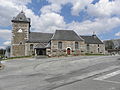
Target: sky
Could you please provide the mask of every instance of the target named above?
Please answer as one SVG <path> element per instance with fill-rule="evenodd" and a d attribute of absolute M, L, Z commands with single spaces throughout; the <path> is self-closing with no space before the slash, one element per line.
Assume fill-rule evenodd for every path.
<path fill-rule="evenodd" d="M 73 30 L 79 35 L 92 35 L 94 31 L 98 37 L 102 40 L 116 39 L 120 39 L 120 0 L 0 0 L 0 48 L 4 48 L 9 45 L 10 45 L 11 39 L 12 25 L 11 21 L 13 17 L 18 16 L 16 15 L 22 11 L 20 10 L 23 10 L 28 18 L 31 18 L 31 31 L 34 32 L 42 32 L 53 33 L 56 29 L 59 30 Z"/>

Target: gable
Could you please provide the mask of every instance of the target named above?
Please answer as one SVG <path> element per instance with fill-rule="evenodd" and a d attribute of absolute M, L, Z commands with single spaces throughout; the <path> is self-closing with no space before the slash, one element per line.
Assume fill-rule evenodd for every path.
<path fill-rule="evenodd" d="M 57 40 L 70 41 L 83 41 L 83 39 L 76 34 L 73 30 L 56 30 L 52 38 L 52 40 Z"/>
<path fill-rule="evenodd" d="M 79 36 L 83 38 L 86 44 L 103 44 L 103 42 L 95 35 L 91 35 L 93 36 Z"/>

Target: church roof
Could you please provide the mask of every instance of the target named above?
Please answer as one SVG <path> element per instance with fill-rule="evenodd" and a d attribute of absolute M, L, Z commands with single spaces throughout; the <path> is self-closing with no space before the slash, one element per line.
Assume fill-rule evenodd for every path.
<path fill-rule="evenodd" d="M 93 36 L 79 36 L 83 38 L 86 44 L 103 44 L 103 42 L 95 35 L 91 35 Z"/>
<path fill-rule="evenodd" d="M 96 35 L 88 36 L 79 36 L 72 30 L 56 30 L 54 34 L 52 33 L 46 33 L 34 32 L 30 32 L 29 36 L 29 40 L 26 42 L 35 43 L 47 43 L 51 40 L 56 40 L 71 41 L 83 41 L 84 40 L 86 44 L 103 44 L 103 43 Z"/>
<path fill-rule="evenodd" d="M 52 40 L 58 40 L 71 41 L 83 41 L 83 39 L 76 34 L 73 30 L 56 30 L 52 38 Z"/>
<path fill-rule="evenodd" d="M 34 32 L 30 32 L 29 39 L 27 42 L 31 42 L 35 43 L 35 42 L 48 43 L 51 39 L 53 35 L 52 33 L 46 33 Z"/>
<path fill-rule="evenodd" d="M 30 24 L 30 18 L 28 18 L 26 17 L 24 12 L 22 10 L 15 18 L 14 16 L 12 22 L 29 22 Z"/>

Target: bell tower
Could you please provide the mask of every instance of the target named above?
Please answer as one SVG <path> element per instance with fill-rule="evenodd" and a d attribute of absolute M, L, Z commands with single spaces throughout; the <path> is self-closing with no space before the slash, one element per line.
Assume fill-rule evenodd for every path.
<path fill-rule="evenodd" d="M 12 21 L 11 19 L 12 25 L 12 34 L 11 49 L 11 57 L 24 56 L 25 56 L 25 42 L 29 39 L 30 27 L 30 18 L 28 18 L 26 17 L 24 12 L 22 11 L 15 17 L 13 17 Z"/>

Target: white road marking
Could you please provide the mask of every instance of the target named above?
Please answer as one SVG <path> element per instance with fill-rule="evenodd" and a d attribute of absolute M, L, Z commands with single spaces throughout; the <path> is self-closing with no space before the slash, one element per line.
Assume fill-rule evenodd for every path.
<path fill-rule="evenodd" d="M 100 81 L 110 83 L 120 84 L 120 82 L 115 81 L 103 80 L 98 80 Z"/>
<path fill-rule="evenodd" d="M 100 77 L 93 79 L 96 80 L 103 80 L 114 76 L 120 74 L 120 70 L 113 72 Z"/>

